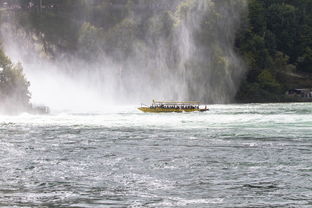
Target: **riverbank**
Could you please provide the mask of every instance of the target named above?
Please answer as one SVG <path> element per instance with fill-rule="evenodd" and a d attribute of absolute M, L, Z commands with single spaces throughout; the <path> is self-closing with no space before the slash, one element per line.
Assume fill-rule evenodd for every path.
<path fill-rule="evenodd" d="M 256 79 L 254 78 L 254 74 L 259 72 L 250 70 L 247 74 L 246 79 L 242 82 L 239 90 L 234 100 L 239 103 L 260 103 L 283 102 L 312 102 L 312 98 L 307 94 L 312 92 L 312 74 L 308 73 L 300 72 L 278 72 L 274 71 L 258 75 Z M 291 93 L 291 91 L 306 91 L 309 93 L 295 93 Z"/>

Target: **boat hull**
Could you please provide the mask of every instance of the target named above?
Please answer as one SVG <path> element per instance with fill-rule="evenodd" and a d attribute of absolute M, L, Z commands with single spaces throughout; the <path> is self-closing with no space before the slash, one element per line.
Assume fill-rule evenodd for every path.
<path fill-rule="evenodd" d="M 167 113 L 174 112 L 178 113 L 187 112 L 203 112 L 209 110 L 207 109 L 181 109 L 165 108 L 153 108 L 145 107 L 141 107 L 137 109 L 143 112 L 150 113 Z"/>

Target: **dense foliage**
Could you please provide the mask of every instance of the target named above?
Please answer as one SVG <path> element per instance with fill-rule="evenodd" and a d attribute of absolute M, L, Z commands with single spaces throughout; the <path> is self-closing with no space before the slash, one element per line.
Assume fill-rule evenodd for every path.
<path fill-rule="evenodd" d="M 293 88 L 312 88 L 312 83 L 311 79 L 312 71 L 312 0 L 306 0 L 294 1 L 292 0 L 249 0 L 249 11 L 244 20 L 248 23 L 248 27 L 243 28 L 237 40 L 236 45 L 248 66 L 249 70 L 246 79 L 242 84 L 239 92 L 237 96 L 238 100 L 243 101 L 265 102 L 266 101 L 283 101 L 288 99 L 283 96 L 286 90 Z"/>
<path fill-rule="evenodd" d="M 10 60 L 4 53 L 1 49 L 0 51 L 0 95 L 1 99 L 0 104 L 0 111 L 8 113 L 15 113 L 26 110 L 29 108 L 30 93 L 28 89 L 29 83 L 26 79 L 23 73 L 23 69 L 21 64 L 14 65 Z"/>

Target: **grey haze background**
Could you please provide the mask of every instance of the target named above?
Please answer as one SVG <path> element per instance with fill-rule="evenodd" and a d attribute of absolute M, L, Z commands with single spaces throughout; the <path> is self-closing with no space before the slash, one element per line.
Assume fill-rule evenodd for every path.
<path fill-rule="evenodd" d="M 30 80 L 33 102 L 48 105 L 55 109 L 99 109 L 106 104 L 137 104 L 141 102 L 149 102 L 153 99 L 164 100 L 199 100 L 206 103 L 227 103 L 232 101 L 245 70 L 244 65 L 234 50 L 234 42 L 236 33 L 241 25 L 241 16 L 246 12 L 247 2 L 242 0 L 130 0 L 128 1 L 116 1 L 112 4 L 105 1 L 98 5 L 103 13 L 110 11 L 110 16 L 116 13 L 119 17 L 117 22 L 104 23 L 89 14 L 92 1 L 86 1 L 86 10 L 73 8 L 71 15 L 75 22 L 79 22 L 79 30 L 73 32 L 77 38 L 75 50 L 66 51 L 66 41 L 61 35 L 57 41 L 47 41 L 45 32 L 26 29 L 20 22 L 18 15 L 11 14 L 2 19 L 1 30 L 2 42 L 6 52 L 14 61 L 18 61 L 23 64 L 27 78 Z"/>

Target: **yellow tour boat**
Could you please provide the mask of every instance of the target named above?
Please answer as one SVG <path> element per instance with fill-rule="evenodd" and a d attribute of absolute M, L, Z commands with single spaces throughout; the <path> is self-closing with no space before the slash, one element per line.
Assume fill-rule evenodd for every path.
<path fill-rule="evenodd" d="M 202 112 L 210 110 L 206 106 L 203 108 L 200 107 L 200 102 L 194 101 L 183 102 L 167 101 L 157 101 L 153 100 L 152 105 L 148 106 L 142 104 L 140 108 L 138 108 L 140 111 L 153 113 L 172 112 Z"/>

